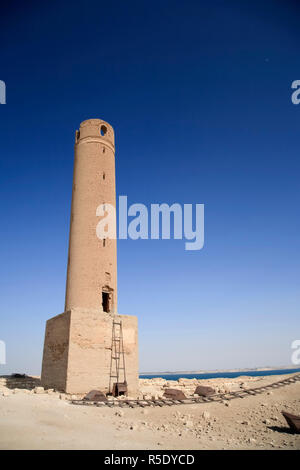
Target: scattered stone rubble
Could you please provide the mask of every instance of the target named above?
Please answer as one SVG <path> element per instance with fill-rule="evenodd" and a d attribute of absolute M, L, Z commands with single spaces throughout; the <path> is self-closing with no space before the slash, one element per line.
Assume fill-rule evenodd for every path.
<path fill-rule="evenodd" d="M 199 442 L 199 447 L 212 446 L 216 448 L 248 448 L 257 449 L 274 448 L 278 449 L 299 448 L 300 444 L 300 435 L 291 434 L 289 430 L 283 431 L 288 427 L 281 413 L 282 409 L 294 414 L 300 415 L 299 400 L 294 387 L 300 387 L 298 383 L 275 391 L 271 397 L 266 393 L 255 397 L 250 396 L 244 400 L 234 400 L 230 403 L 225 399 L 220 402 L 199 406 L 195 405 L 175 407 L 132 409 L 126 408 L 107 408 L 103 411 L 98 408 L 92 410 L 74 407 L 73 413 L 78 412 L 79 416 L 96 413 L 109 417 L 110 426 L 114 426 L 117 432 L 127 432 L 134 437 L 136 433 L 145 431 L 147 436 L 154 432 L 161 443 L 171 439 L 187 439 L 195 445 Z M 270 378 L 256 377 L 257 378 L 246 377 L 242 379 L 214 379 L 210 380 L 182 379 L 178 381 L 166 380 L 161 378 L 151 379 L 140 379 L 140 399 L 163 398 L 166 388 L 179 389 L 188 397 L 193 395 L 198 385 L 212 386 L 216 393 L 227 393 L 245 388 L 252 388 L 272 382 Z M 41 386 L 38 378 L 26 377 L 18 381 L 10 377 L 0 377 L 0 400 L 3 405 L 12 406 L 14 399 L 13 394 L 32 394 L 24 403 L 29 406 L 33 399 L 42 404 L 48 403 L 49 408 L 55 404 L 55 400 L 67 400 L 58 406 L 66 407 L 70 405 L 66 401 L 72 399 L 82 399 L 81 395 L 70 395 L 51 389 L 46 390 Z M 119 397 L 120 400 L 137 397 Z M 18 402 L 22 397 L 15 397 Z M 2 413 L 6 413 L 4 407 Z"/>
<path fill-rule="evenodd" d="M 259 381 L 261 377 L 246 377 L 241 380 L 221 379 L 214 379 L 210 380 L 181 378 L 178 380 L 169 380 L 161 378 L 139 379 L 139 393 L 138 397 L 124 396 L 118 397 L 119 400 L 134 399 L 143 399 L 147 400 L 156 399 L 164 399 L 166 390 L 170 388 L 182 391 L 187 398 L 195 396 L 196 387 L 200 385 L 213 386 L 215 393 L 226 393 L 256 386 L 253 382 Z M 32 377 L 26 376 L 23 378 L 16 378 L 12 376 L 0 377 L 0 396 L 8 396 L 14 393 L 28 393 L 56 395 L 63 400 L 73 400 L 82 399 L 85 395 L 69 395 L 53 389 L 45 389 L 41 386 L 39 377 Z M 230 406 L 231 403 L 224 401 L 225 406 Z M 108 397 L 108 400 L 116 400 L 112 397 Z"/>
<path fill-rule="evenodd" d="M 144 379 L 140 379 L 140 392 L 139 399 L 159 399 L 164 397 L 165 389 L 171 388 L 181 390 L 185 395 L 187 397 L 198 396 L 194 394 L 197 386 L 202 385 L 213 387 L 216 393 L 228 393 L 255 386 L 253 383 L 260 379 L 260 377 L 246 377 L 241 383 L 230 379 L 214 379 L 210 380 L 181 378 L 178 380 L 169 380 L 161 378 Z"/>

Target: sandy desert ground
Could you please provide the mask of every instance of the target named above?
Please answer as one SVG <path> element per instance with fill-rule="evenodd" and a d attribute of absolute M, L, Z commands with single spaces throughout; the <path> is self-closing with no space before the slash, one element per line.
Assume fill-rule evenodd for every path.
<path fill-rule="evenodd" d="M 300 381 L 260 395 L 234 399 L 229 402 L 169 406 L 171 407 L 118 408 L 78 406 L 70 403 L 67 396 L 54 391 L 45 392 L 32 388 L 39 385 L 37 377 L 25 389 L 17 388 L 14 382 L 2 377 L 0 381 L 0 449 L 111 449 L 115 450 L 134 449 L 156 450 L 171 449 L 300 449 L 300 434 L 292 434 L 281 414 L 281 409 L 300 416 Z M 265 385 L 282 379 L 289 376 L 269 376 L 267 377 L 240 377 L 235 379 L 189 380 L 182 379 L 178 382 L 166 381 L 160 379 L 140 380 L 141 397 L 161 396 L 165 387 L 181 388 L 188 395 L 192 394 L 197 384 L 213 386 L 217 392 L 224 391 L 231 391 Z"/>

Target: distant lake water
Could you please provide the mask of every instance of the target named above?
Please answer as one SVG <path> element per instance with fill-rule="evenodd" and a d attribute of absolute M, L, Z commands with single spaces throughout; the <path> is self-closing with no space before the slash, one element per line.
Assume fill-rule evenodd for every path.
<path fill-rule="evenodd" d="M 290 374 L 300 372 L 300 368 L 295 369 L 290 369 L 268 370 L 260 370 L 256 371 L 252 370 L 248 371 L 224 372 L 207 373 L 195 374 L 162 374 L 148 375 L 140 374 L 140 379 L 162 378 L 168 380 L 178 380 L 179 378 L 196 379 L 202 379 L 225 378 L 235 378 L 241 376 L 260 376 L 281 375 Z"/>

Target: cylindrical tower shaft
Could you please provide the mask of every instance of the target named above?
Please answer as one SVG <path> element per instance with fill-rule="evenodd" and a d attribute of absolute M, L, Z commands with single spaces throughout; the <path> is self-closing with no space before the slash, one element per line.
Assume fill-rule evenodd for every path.
<path fill-rule="evenodd" d="M 100 219 L 96 214 L 97 207 L 102 204 L 110 204 L 116 207 L 115 175 L 115 153 L 113 128 L 107 123 L 99 119 L 91 119 L 81 123 L 80 130 L 76 131 L 74 169 L 70 230 L 65 309 L 77 308 L 102 309 L 103 311 L 117 313 L 117 262 L 116 239 L 99 239 L 96 234 L 96 227 Z"/>

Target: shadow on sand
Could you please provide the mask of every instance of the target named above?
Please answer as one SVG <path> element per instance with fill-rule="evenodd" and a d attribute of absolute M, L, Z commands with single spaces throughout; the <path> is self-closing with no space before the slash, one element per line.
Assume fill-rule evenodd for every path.
<path fill-rule="evenodd" d="M 268 426 L 268 430 L 269 429 L 276 432 L 290 434 L 297 434 L 297 432 L 292 430 L 291 428 L 282 426 L 281 427 L 277 426 Z"/>
<path fill-rule="evenodd" d="M 10 389 L 26 389 L 31 390 L 38 386 L 40 386 L 40 379 L 36 377 L 28 376 L 24 374 L 11 374 L 13 375 L 5 376 L 0 376 L 0 379 L 5 379 L 5 383 L 7 388 Z"/>

